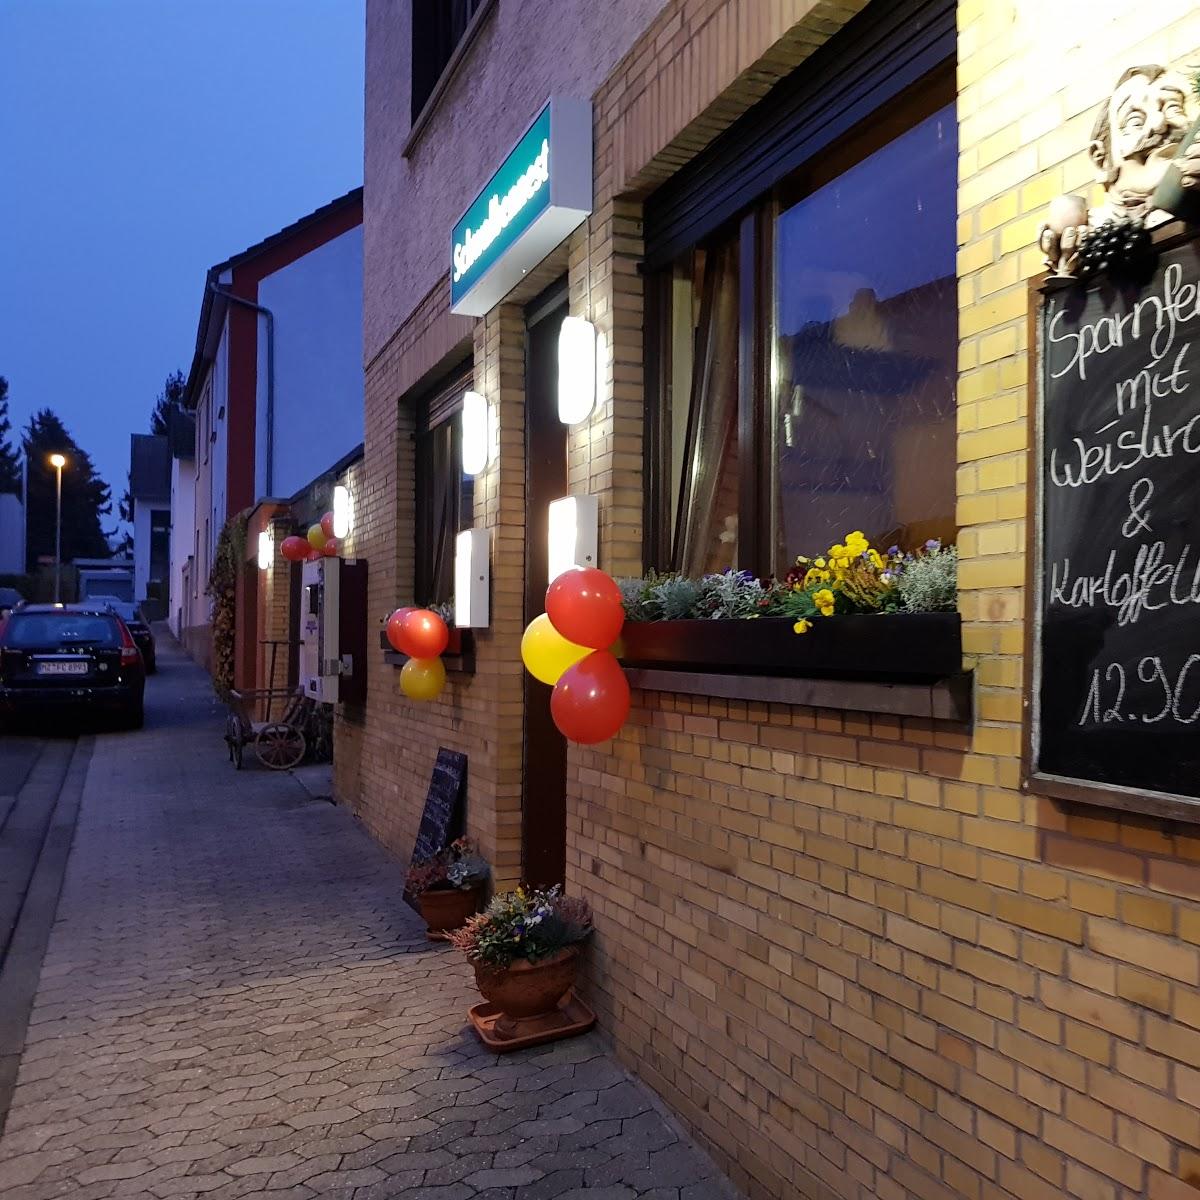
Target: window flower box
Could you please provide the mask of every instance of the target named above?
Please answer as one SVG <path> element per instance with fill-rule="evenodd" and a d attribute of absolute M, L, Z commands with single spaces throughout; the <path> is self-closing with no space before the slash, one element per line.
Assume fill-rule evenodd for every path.
<path fill-rule="evenodd" d="M 962 669 L 961 616 L 956 612 L 837 615 L 815 620 L 807 634 L 795 634 L 791 619 L 781 618 L 627 621 L 620 636 L 619 656 L 624 666 L 701 673 L 925 683 L 958 675 Z"/>
<path fill-rule="evenodd" d="M 447 670 L 473 674 L 475 670 L 475 644 L 472 631 L 450 626 L 447 646 L 441 657 Z M 379 636 L 385 662 L 397 668 L 403 667 L 409 656 L 395 650 L 387 640 L 386 631 L 381 630 Z"/>

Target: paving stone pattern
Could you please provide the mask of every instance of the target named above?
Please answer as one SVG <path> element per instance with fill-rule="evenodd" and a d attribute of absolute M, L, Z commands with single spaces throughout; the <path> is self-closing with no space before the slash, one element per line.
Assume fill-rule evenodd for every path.
<path fill-rule="evenodd" d="M 734 1196 L 710 1162 L 607 1053 L 598 1034 L 505 1057 L 486 1052 L 466 1025 L 465 1008 L 477 998 L 468 967 L 450 947 L 432 947 L 400 898 L 401 871 L 343 811 L 311 796 L 290 777 L 257 770 L 237 773 L 224 761 L 220 718 L 206 678 L 169 645 L 160 644 L 161 673 L 150 682 L 146 730 L 98 737 L 58 914 L 43 970 L 7 1131 L 0 1145 L 0 1194 L 7 1200 L 264 1196 L 492 1200 L 707 1200 Z"/>

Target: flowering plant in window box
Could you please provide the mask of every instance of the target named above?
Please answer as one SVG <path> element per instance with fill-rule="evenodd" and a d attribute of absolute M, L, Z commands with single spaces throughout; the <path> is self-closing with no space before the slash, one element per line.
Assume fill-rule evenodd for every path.
<path fill-rule="evenodd" d="M 910 553 L 894 547 L 884 553 L 873 548 L 859 530 L 812 558 L 800 556 L 784 579 L 760 579 L 748 572 L 728 571 L 694 580 L 671 573 L 621 582 L 627 620 L 621 639 L 621 657 L 626 665 L 729 672 L 894 679 L 934 679 L 957 673 L 961 668 L 961 623 L 956 608 L 957 551 L 933 541 Z M 713 638 L 713 619 L 722 620 L 721 636 Z"/>

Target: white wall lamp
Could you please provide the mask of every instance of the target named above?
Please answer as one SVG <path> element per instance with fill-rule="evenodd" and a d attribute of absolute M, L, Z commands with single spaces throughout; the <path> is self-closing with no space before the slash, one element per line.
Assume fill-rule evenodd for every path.
<path fill-rule="evenodd" d="M 548 583 L 552 581 L 565 571 L 575 566 L 593 567 L 597 565 L 598 549 L 598 499 L 593 495 L 572 495 L 553 501 L 548 509 Z"/>
<path fill-rule="evenodd" d="M 490 529 L 470 529 L 458 533 L 455 546 L 455 573 L 454 623 L 457 628 L 486 628 L 490 621 L 489 593 L 490 589 Z"/>
<path fill-rule="evenodd" d="M 584 318 L 567 316 L 562 322 L 558 342 L 558 417 L 564 424 L 575 425 L 587 420 L 595 404 L 597 385 L 597 365 L 599 354 L 599 342 L 595 325 Z"/>
<path fill-rule="evenodd" d="M 267 530 L 263 530 L 258 533 L 257 552 L 257 565 L 260 570 L 266 570 L 271 568 L 274 556 L 274 542 L 271 533 Z"/>
<path fill-rule="evenodd" d="M 333 524 L 333 537 L 343 540 L 350 533 L 353 523 L 352 499 L 348 488 L 343 485 L 335 485 L 333 489 L 332 502 Z"/>
<path fill-rule="evenodd" d="M 484 395 L 474 391 L 467 391 L 463 397 L 460 416 L 462 467 L 464 474 L 471 476 L 478 475 L 486 469 L 490 461 L 493 432 L 490 407 Z"/>

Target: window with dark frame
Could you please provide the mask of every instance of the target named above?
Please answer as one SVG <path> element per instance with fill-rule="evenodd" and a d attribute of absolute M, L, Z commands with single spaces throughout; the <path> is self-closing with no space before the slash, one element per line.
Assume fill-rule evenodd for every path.
<path fill-rule="evenodd" d="M 473 526 L 474 480 L 462 472 L 460 420 L 463 393 L 472 386 L 472 371 L 469 366 L 456 372 L 441 386 L 420 403 L 415 446 L 416 483 L 415 506 L 415 601 L 420 605 L 447 604 L 453 600 L 455 541 L 458 533 Z"/>
<path fill-rule="evenodd" d="M 477 11 L 483 7 L 487 0 L 412 0 L 411 117 L 414 122 L 427 103 Z"/>
<path fill-rule="evenodd" d="M 797 554 L 817 553 L 859 528 L 878 546 L 916 547 L 932 536 L 951 542 L 955 537 L 956 401 L 958 318 L 956 271 L 957 134 L 952 71 L 938 70 L 791 172 L 738 216 L 647 278 L 647 568 L 678 570 L 690 576 L 731 568 L 785 574 Z"/>

